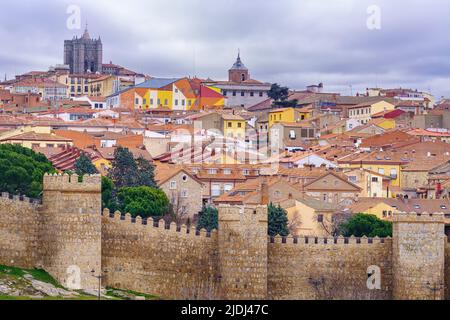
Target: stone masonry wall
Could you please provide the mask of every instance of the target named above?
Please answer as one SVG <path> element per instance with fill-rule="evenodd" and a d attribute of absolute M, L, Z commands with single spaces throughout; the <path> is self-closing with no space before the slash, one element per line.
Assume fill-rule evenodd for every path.
<path fill-rule="evenodd" d="M 350 299 L 372 299 L 381 300 L 390 299 L 392 295 L 392 239 L 387 239 L 371 239 L 363 238 L 359 240 L 352 238 L 345 240 L 344 238 L 332 239 L 300 238 L 294 241 L 291 236 L 284 240 L 277 236 L 269 245 L 268 256 L 268 295 L 270 299 L 290 300 L 305 299 L 309 300 Z M 368 271 L 369 266 L 378 266 L 381 270 L 381 290 L 371 290 L 367 289 Z"/>
<path fill-rule="evenodd" d="M 444 299 L 445 273 L 445 251 L 446 242 L 444 218 L 443 213 L 438 213 L 432 214 L 426 213 L 420 214 L 413 214 L 402 213 L 394 215 L 393 246 L 393 297 L 396 299 L 429 300 Z"/>
<path fill-rule="evenodd" d="M 450 242 L 447 241 L 445 248 L 445 298 L 446 300 L 450 300 Z"/>
<path fill-rule="evenodd" d="M 103 215 L 102 222 L 102 267 L 108 272 L 104 285 L 116 288 L 137 291 L 156 295 L 163 298 L 176 299 L 214 299 L 219 295 L 216 283 L 217 267 L 217 231 L 209 235 L 204 231 L 198 233 L 194 228 L 188 230 L 186 226 L 177 227 L 174 223 L 167 230 L 163 220 L 154 223 L 151 218 L 143 222 L 141 218 L 132 219 L 130 215 L 123 216 L 119 213 L 111 214 L 106 210 Z"/>
<path fill-rule="evenodd" d="M 12 197 L 7 193 L 3 193 L 0 198 L 0 265 L 12 265 L 24 268 L 34 268 L 37 262 L 38 234 L 38 221 L 39 219 L 38 210 L 40 206 L 38 202 L 32 202 L 27 198 L 22 198 L 22 200 L 17 196 Z"/>
<path fill-rule="evenodd" d="M 267 299 L 267 262 L 268 252 L 267 245 L 268 223 L 268 217 L 267 206 L 248 206 L 244 207 L 221 205 L 219 208 L 219 229 L 218 233 L 219 237 L 218 243 L 219 251 L 219 275 L 221 283 L 221 288 L 222 298 L 228 300 L 238 300 L 249 299 L 254 300 L 263 299 Z"/>
<path fill-rule="evenodd" d="M 40 265 L 62 284 L 68 287 L 68 280 L 73 288 L 94 290 L 98 288 L 98 280 L 94 278 L 91 271 L 95 271 L 95 274 L 99 274 L 101 267 L 101 176 L 85 176 L 83 182 L 79 182 L 77 175 L 68 176 L 46 175 L 44 181 L 43 205 L 40 214 L 39 240 L 40 244 L 39 249 Z"/>
<path fill-rule="evenodd" d="M 101 213 L 101 182 L 99 176 L 88 176 L 81 184 L 76 176 L 46 176 L 44 180 L 44 196 L 42 205 L 26 198 L 12 197 L 4 193 L 0 199 L 0 264 L 28 268 L 43 268 L 64 285 L 68 283 L 71 267 L 80 268 L 80 288 L 96 290 L 98 283 L 91 273 L 93 269 L 97 275 L 102 271 L 107 271 L 103 286 L 148 293 L 171 299 L 381 299 L 450 299 L 450 245 L 444 236 L 444 218 L 442 214 L 399 214 L 394 217 L 394 239 L 341 238 L 333 239 L 278 237 L 269 240 L 267 236 L 267 208 L 260 206 L 219 206 L 219 231 L 208 233 L 173 224 L 167 227 L 163 221 L 133 219 L 128 215 Z M 381 286 L 379 290 L 368 290 L 367 283 L 372 266 L 380 268 Z"/>

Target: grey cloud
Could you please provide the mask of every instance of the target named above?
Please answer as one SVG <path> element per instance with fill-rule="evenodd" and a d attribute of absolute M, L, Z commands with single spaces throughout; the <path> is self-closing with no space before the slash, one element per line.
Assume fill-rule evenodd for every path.
<path fill-rule="evenodd" d="M 81 34 L 82 30 L 70 30 L 66 29 L 67 5 L 78 4 L 82 11 L 83 23 L 88 20 L 91 36 L 101 36 L 104 44 L 104 60 L 114 62 L 154 76 L 177 76 L 194 75 L 224 79 L 240 47 L 244 63 L 250 68 L 253 78 L 283 84 L 297 89 L 322 80 L 328 89 L 348 94 L 352 84 L 354 92 L 363 90 L 369 86 L 409 86 L 424 90 L 431 89 L 436 96 L 447 95 L 450 84 L 450 32 L 450 22 L 446 13 L 450 11 L 450 3 L 445 0 L 420 1 L 382 0 L 285 0 L 271 1 L 249 0 L 153 0 L 147 1 L 89 0 L 17 0 L 3 4 L 0 13 L 0 74 L 12 74 L 45 69 L 50 65 L 62 62 L 63 40 Z M 382 30 L 368 31 L 366 24 L 368 5 L 380 5 Z"/>

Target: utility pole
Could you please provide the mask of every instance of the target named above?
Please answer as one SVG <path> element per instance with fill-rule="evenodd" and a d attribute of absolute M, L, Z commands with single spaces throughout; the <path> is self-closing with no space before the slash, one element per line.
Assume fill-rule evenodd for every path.
<path fill-rule="evenodd" d="M 108 270 L 105 269 L 103 272 L 98 275 L 95 275 L 96 271 L 93 269 L 91 272 L 93 277 L 98 279 L 98 300 L 101 300 L 101 288 L 102 280 L 107 277 Z"/>

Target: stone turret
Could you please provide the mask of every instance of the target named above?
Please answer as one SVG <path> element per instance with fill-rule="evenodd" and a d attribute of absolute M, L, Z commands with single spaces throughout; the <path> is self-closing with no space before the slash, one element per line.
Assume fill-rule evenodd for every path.
<path fill-rule="evenodd" d="M 95 270 L 97 275 L 101 270 L 101 176 L 85 176 L 83 182 L 79 182 L 77 175 L 45 175 L 43 189 L 43 204 L 41 213 L 39 249 L 40 253 L 40 266 L 50 273 L 56 279 L 65 286 L 75 289 L 95 289 L 99 286 L 97 279 L 92 276 L 91 271 Z"/>
<path fill-rule="evenodd" d="M 445 256 L 445 241 L 446 243 L 444 216 L 442 213 L 429 214 L 427 213 L 420 214 L 414 213 L 399 213 L 394 216 L 393 245 L 393 298 L 400 300 L 439 300 L 444 299 L 444 278 Z"/>
<path fill-rule="evenodd" d="M 219 257 L 219 272 L 220 290 L 223 299 L 234 300 L 258 300 L 267 298 L 267 267 L 268 233 L 268 215 L 267 206 L 246 206 L 240 207 L 234 206 L 222 205 L 218 207 L 219 213 L 218 247 Z"/>

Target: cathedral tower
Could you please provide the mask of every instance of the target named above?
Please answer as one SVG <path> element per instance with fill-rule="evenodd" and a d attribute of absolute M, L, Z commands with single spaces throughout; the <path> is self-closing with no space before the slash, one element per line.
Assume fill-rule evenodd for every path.
<path fill-rule="evenodd" d="M 86 25 L 85 32 L 81 38 L 76 37 L 71 40 L 66 40 L 64 44 L 64 64 L 69 65 L 71 74 L 83 74 L 89 71 L 93 73 L 102 72 L 102 66 L 103 52 L 102 43 L 100 37 L 97 39 L 91 39 Z"/>

